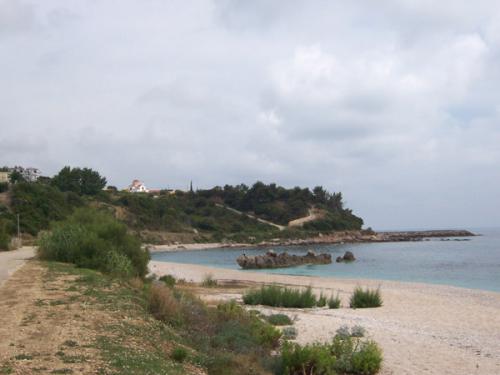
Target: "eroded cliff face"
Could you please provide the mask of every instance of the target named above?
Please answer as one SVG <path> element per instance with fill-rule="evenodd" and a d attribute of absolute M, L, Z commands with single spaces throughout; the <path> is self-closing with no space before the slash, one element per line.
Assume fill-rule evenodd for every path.
<path fill-rule="evenodd" d="M 314 251 L 308 251 L 306 255 L 302 256 L 289 254 L 285 252 L 278 254 L 271 250 L 269 250 L 265 255 L 247 256 L 244 254 L 238 257 L 236 261 L 243 269 L 251 269 L 274 268 L 289 267 L 307 264 L 328 264 L 332 262 L 331 254 L 321 254 L 317 255 Z"/>

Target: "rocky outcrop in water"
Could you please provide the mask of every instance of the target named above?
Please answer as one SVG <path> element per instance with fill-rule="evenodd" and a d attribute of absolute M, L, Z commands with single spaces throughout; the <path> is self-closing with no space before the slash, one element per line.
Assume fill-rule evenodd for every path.
<path fill-rule="evenodd" d="M 240 267 L 244 269 L 252 269 L 275 268 L 289 267 L 308 264 L 330 264 L 332 261 L 330 254 L 317 254 L 313 251 L 309 250 L 306 255 L 302 256 L 293 254 L 289 254 L 285 252 L 278 254 L 272 250 L 269 250 L 265 255 L 247 256 L 244 254 L 240 256 L 236 260 Z"/>
<path fill-rule="evenodd" d="M 356 260 L 353 253 L 349 251 L 346 251 L 344 255 L 342 256 L 337 257 L 336 260 L 337 263 L 344 262 L 351 262 Z"/>

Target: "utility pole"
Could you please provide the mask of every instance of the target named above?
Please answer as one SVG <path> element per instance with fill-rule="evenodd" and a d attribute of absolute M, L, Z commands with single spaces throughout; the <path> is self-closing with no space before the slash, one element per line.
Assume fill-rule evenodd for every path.
<path fill-rule="evenodd" d="M 18 246 L 21 246 L 21 242 L 20 225 L 20 214 L 17 214 L 17 232 L 18 242 Z"/>

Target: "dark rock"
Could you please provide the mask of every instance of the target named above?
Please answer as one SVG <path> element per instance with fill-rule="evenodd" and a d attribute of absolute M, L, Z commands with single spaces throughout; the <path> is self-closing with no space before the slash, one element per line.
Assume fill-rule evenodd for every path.
<path fill-rule="evenodd" d="M 307 264 L 328 264 L 332 262 L 330 254 L 322 254 L 316 255 L 316 253 L 312 251 L 308 251 L 306 255 L 302 256 L 294 255 L 296 254 L 291 255 L 285 252 L 277 254 L 273 251 L 269 251 L 263 255 L 251 256 L 249 257 L 244 254 L 238 257 L 236 261 L 242 268 L 247 269 L 275 268 L 297 266 Z"/>
<path fill-rule="evenodd" d="M 336 260 L 337 263 L 344 262 L 351 262 L 356 260 L 353 253 L 349 251 L 346 251 L 344 255 L 342 256 L 337 257 Z"/>

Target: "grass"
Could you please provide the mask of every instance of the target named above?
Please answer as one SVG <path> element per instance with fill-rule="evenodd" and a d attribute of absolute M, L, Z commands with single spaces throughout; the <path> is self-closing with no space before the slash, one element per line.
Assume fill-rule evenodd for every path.
<path fill-rule="evenodd" d="M 159 280 L 163 282 L 169 287 L 173 288 L 174 287 L 176 283 L 176 278 L 171 275 L 165 275 L 159 278 Z"/>
<path fill-rule="evenodd" d="M 383 303 L 380 291 L 381 290 L 377 289 L 372 290 L 367 288 L 368 289 L 363 289 L 360 287 L 356 287 L 350 299 L 350 308 L 369 308 L 380 307 Z"/>
<path fill-rule="evenodd" d="M 341 302 L 338 292 L 336 296 L 331 295 L 327 302 L 329 309 L 336 309 L 340 308 Z"/>
<path fill-rule="evenodd" d="M 206 274 L 201 284 L 204 287 L 209 287 L 207 288 L 215 287 L 219 284 L 218 283 L 216 279 L 214 279 L 212 274 Z"/>
<path fill-rule="evenodd" d="M 317 306 L 317 301 L 316 297 L 313 293 L 311 287 L 302 290 L 273 285 L 269 286 L 263 286 L 259 289 L 250 290 L 242 296 L 245 304 L 250 305 L 263 305 L 276 307 L 297 308 L 311 308 Z"/>
<path fill-rule="evenodd" d="M 184 362 L 188 354 L 187 350 L 185 348 L 181 347 L 176 347 L 173 351 L 171 355 L 171 358 L 177 362 Z"/>
<path fill-rule="evenodd" d="M 274 315 L 267 316 L 266 319 L 269 323 L 276 326 L 280 326 L 289 325 L 293 324 L 292 320 L 286 315 L 284 314 L 272 314 Z"/>

